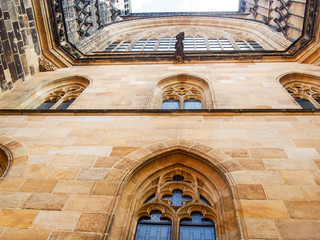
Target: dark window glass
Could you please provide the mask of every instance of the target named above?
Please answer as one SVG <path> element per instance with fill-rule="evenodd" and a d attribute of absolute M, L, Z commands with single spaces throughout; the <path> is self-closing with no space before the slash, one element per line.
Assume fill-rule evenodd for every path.
<path fill-rule="evenodd" d="M 162 102 L 162 106 L 161 109 L 180 109 L 180 102 L 178 100 L 168 99 L 170 100 L 166 100 Z"/>
<path fill-rule="evenodd" d="M 319 97 L 315 99 L 320 105 L 320 97 Z"/>
<path fill-rule="evenodd" d="M 58 101 L 56 100 L 48 100 L 44 102 L 37 108 L 40 109 L 49 109 Z"/>
<path fill-rule="evenodd" d="M 316 108 L 309 100 L 300 98 L 295 98 L 296 102 L 304 109 L 314 109 Z"/>
<path fill-rule="evenodd" d="M 200 194 L 200 198 L 201 202 L 202 202 L 207 205 L 210 206 L 212 206 L 208 200 L 201 195 Z"/>
<path fill-rule="evenodd" d="M 149 202 L 153 200 L 152 199 L 156 198 L 155 197 L 155 194 L 153 194 L 147 198 L 144 203 L 144 204 Z"/>
<path fill-rule="evenodd" d="M 67 109 L 74 101 L 76 99 L 70 99 L 72 100 L 68 100 L 61 103 L 57 108 L 57 109 L 64 110 L 62 109 Z"/>
<path fill-rule="evenodd" d="M 173 177 L 173 181 L 183 181 L 184 179 L 184 177 L 180 175 L 176 175 L 174 176 Z"/>
<path fill-rule="evenodd" d="M 215 240 L 215 229 L 214 224 L 213 222 L 209 220 L 203 219 L 202 214 L 199 212 L 193 212 L 191 215 L 192 220 L 186 219 L 181 220 L 180 225 L 180 235 L 179 239 L 182 240 Z"/>
<path fill-rule="evenodd" d="M 164 200 L 168 200 L 172 201 L 171 204 L 173 206 L 182 206 L 184 201 L 190 201 L 193 199 L 189 196 L 183 196 L 183 193 L 180 189 L 172 191 L 172 195 L 166 195 L 161 198 Z"/>
<path fill-rule="evenodd" d="M 201 101 L 199 101 L 194 99 L 190 99 L 185 101 L 184 102 L 184 109 L 202 109 Z"/>
<path fill-rule="evenodd" d="M 150 218 L 142 217 L 138 222 L 137 228 L 135 236 L 135 240 L 170 240 L 171 230 L 171 221 L 168 219 L 161 219 L 162 213 L 157 211 L 155 211 L 150 213 Z"/>

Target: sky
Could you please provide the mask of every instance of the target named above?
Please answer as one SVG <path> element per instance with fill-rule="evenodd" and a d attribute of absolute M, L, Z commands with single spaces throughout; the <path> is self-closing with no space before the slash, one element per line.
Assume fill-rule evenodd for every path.
<path fill-rule="evenodd" d="M 132 6 L 132 13 L 151 12 L 194 12 L 217 11 L 238 11 L 239 0 L 131 0 Z"/>

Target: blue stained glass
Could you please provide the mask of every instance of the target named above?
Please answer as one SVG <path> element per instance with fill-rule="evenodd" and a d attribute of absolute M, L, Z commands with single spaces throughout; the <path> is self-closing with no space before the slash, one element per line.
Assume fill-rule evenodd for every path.
<path fill-rule="evenodd" d="M 40 109 L 50 109 L 56 102 L 57 104 L 57 100 L 49 100 L 44 102 L 37 108 Z"/>
<path fill-rule="evenodd" d="M 180 109 L 180 102 L 178 100 L 168 99 L 170 100 L 165 100 L 162 102 L 162 106 L 161 109 Z"/>
<path fill-rule="evenodd" d="M 186 219 L 182 220 L 180 223 L 180 235 L 179 239 L 182 240 L 215 240 L 215 232 L 214 223 L 211 221 L 202 219 L 202 214 L 199 212 L 193 212 L 191 215 L 192 220 Z"/>
<path fill-rule="evenodd" d="M 184 109 L 202 109 L 201 101 L 196 100 L 192 99 L 184 101 Z"/>
<path fill-rule="evenodd" d="M 168 200 L 172 201 L 171 205 L 174 206 L 180 206 L 184 205 L 181 203 L 184 201 L 190 201 L 193 199 L 189 196 L 182 196 L 183 194 L 184 193 L 180 190 L 174 190 L 172 193 L 172 195 L 166 195 L 161 198 L 164 200 Z"/>
<path fill-rule="evenodd" d="M 315 99 L 320 105 L 320 97 L 319 97 Z"/>
<path fill-rule="evenodd" d="M 300 98 L 295 98 L 296 102 L 304 109 L 314 109 L 316 108 L 309 100 Z"/>
<path fill-rule="evenodd" d="M 202 202 L 207 205 L 210 206 L 212 206 L 208 200 L 202 196 L 200 194 L 200 198 L 201 202 Z"/>
<path fill-rule="evenodd" d="M 135 240 L 170 240 L 171 230 L 171 221 L 168 219 L 161 219 L 162 213 L 158 211 L 155 211 L 150 214 L 150 218 L 142 217 L 138 222 L 137 228 L 135 236 Z"/>
<path fill-rule="evenodd" d="M 72 100 L 68 100 L 61 103 L 57 108 L 58 109 L 62 109 L 60 110 L 66 109 L 73 103 L 75 99 L 70 99 Z"/>

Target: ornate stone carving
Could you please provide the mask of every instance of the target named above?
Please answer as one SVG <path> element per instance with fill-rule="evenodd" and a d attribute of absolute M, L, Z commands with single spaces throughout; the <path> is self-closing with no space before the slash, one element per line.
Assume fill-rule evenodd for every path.
<path fill-rule="evenodd" d="M 176 60 L 179 62 L 184 62 L 185 58 L 184 51 L 183 39 L 184 41 L 184 32 L 180 32 L 176 37 L 177 41 L 175 45 L 176 52 L 175 53 Z"/>
<path fill-rule="evenodd" d="M 39 68 L 40 72 L 51 71 L 55 71 L 57 68 L 51 63 L 46 59 L 45 58 L 41 56 L 41 58 L 40 56 L 38 60 L 39 62 Z"/>

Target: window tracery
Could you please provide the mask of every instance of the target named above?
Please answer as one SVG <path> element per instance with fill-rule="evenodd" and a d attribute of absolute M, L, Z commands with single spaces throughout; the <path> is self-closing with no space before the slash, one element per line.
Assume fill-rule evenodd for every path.
<path fill-rule="evenodd" d="M 47 95 L 44 99 L 43 103 L 37 108 L 40 109 L 67 109 L 82 92 L 84 91 L 85 87 L 81 85 L 77 84 L 71 84 L 66 86 L 60 87 L 58 87 L 47 94 Z"/>
<path fill-rule="evenodd" d="M 320 108 L 320 83 L 319 85 L 315 83 L 309 82 L 297 81 L 293 81 L 295 82 L 291 82 L 284 85 L 285 88 L 296 101 L 303 109 L 313 109 Z"/>
<path fill-rule="evenodd" d="M 145 239 L 153 231 L 155 235 L 156 239 L 179 239 L 183 240 L 187 239 L 202 240 L 211 240 L 215 239 L 215 224 L 217 216 L 217 211 L 215 203 L 213 199 L 209 199 L 210 195 L 206 186 L 201 180 L 182 170 L 175 170 L 164 174 L 150 184 L 143 197 L 144 201 L 137 211 L 137 216 L 138 222 L 135 236 L 135 240 Z M 163 231 L 159 229 L 159 225 L 170 224 L 171 228 L 165 227 Z M 145 223 L 154 224 L 154 226 L 144 226 Z M 168 234 L 171 230 L 171 237 L 168 238 Z M 162 238 L 160 236 L 167 236 Z"/>
<path fill-rule="evenodd" d="M 194 85 L 185 83 L 178 83 L 167 87 L 163 89 L 162 94 L 162 109 L 201 109 L 202 107 L 201 103 L 202 99 L 202 92 L 200 88 Z"/>

